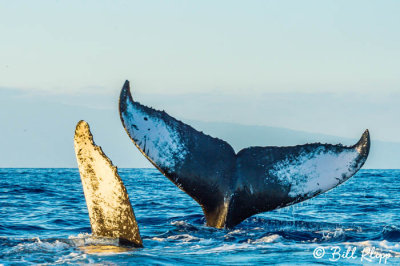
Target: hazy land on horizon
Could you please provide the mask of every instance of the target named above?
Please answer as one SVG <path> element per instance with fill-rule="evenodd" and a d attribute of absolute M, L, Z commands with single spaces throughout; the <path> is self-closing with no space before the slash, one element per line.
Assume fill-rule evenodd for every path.
<path fill-rule="evenodd" d="M 86 120 L 91 127 L 97 145 L 100 145 L 116 166 L 123 168 L 142 168 L 153 167 L 135 147 L 125 132 L 121 124 L 117 108 L 118 104 L 118 90 L 115 91 L 115 96 L 102 95 L 103 98 L 90 97 L 86 95 L 75 96 L 75 100 L 61 97 L 57 98 L 53 95 L 34 96 L 11 90 L 1 90 L 0 95 L 0 103 L 6 112 L 0 113 L 0 122 L 2 126 L 0 141 L 0 167 L 77 167 L 73 147 L 73 136 L 76 124 L 81 119 Z M 183 102 L 181 107 L 177 106 L 175 98 L 161 100 L 156 97 L 139 97 L 144 99 L 144 104 L 160 109 L 164 105 L 167 112 L 209 135 L 220 138 L 230 143 L 236 151 L 249 146 L 287 146 L 318 142 L 349 145 L 355 144 L 366 128 L 354 129 L 346 129 L 353 137 L 339 137 L 326 134 L 316 133 L 290 129 L 280 127 L 247 125 L 241 124 L 245 120 L 231 118 L 238 123 L 226 122 L 202 122 L 197 119 L 190 119 L 182 118 L 178 113 L 191 117 L 200 118 L 202 114 L 197 114 L 201 107 L 195 105 L 195 98 L 191 99 L 193 107 L 188 106 L 190 102 Z M 375 169 L 400 169 L 400 143 L 376 140 L 375 131 L 370 129 L 372 145 L 370 155 L 364 168 Z M 280 114 L 271 114 L 264 118 L 266 122 Z M 212 108 L 216 108 L 214 103 L 209 103 Z M 187 112 L 182 111 L 185 107 Z"/>

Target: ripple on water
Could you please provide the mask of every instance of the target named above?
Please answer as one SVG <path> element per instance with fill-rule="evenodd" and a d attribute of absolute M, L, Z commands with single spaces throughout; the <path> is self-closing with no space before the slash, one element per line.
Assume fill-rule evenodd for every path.
<path fill-rule="evenodd" d="M 119 169 L 129 194 L 140 228 L 145 247 L 140 249 L 117 247 L 118 241 L 114 239 L 97 238 L 90 235 L 90 225 L 79 175 L 78 169 L 0 169 L 0 264 L 25 263 L 52 264 L 160 264 L 165 265 L 188 264 L 223 264 L 227 265 L 248 264 L 297 264 L 330 263 L 328 259 L 316 260 L 313 256 L 313 249 L 322 246 L 328 252 L 330 247 L 337 246 L 344 248 L 354 246 L 360 250 L 366 247 L 375 247 L 392 254 L 388 264 L 400 264 L 400 219 L 397 201 L 400 196 L 400 171 L 382 170 L 364 170 L 337 188 L 301 204 L 251 217 L 231 230 L 210 228 L 206 226 L 201 207 L 154 169 Z M 334 265 L 344 265 L 357 262 L 347 261 L 340 261 Z"/>

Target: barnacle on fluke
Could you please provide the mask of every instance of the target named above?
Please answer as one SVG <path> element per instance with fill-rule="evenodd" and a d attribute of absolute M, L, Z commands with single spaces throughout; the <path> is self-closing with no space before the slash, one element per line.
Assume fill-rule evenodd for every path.
<path fill-rule="evenodd" d="M 247 218 L 255 214 L 287 206 L 313 197 L 334 188 L 354 175 L 364 164 L 368 156 L 370 145 L 369 133 L 367 129 L 358 143 L 350 147 L 320 143 L 300 145 L 291 147 L 249 147 L 235 153 L 232 147 L 226 142 L 220 139 L 209 136 L 170 116 L 163 111 L 159 111 L 145 106 L 133 100 L 130 90 L 129 82 L 126 80 L 120 95 L 119 107 L 121 120 L 126 131 L 136 146 L 151 163 L 176 185 L 198 202 L 201 206 L 206 217 L 207 225 L 219 228 L 235 226 Z"/>

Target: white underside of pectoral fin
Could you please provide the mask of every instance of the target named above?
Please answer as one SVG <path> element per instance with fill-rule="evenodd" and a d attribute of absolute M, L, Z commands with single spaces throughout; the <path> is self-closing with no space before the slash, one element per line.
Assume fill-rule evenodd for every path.
<path fill-rule="evenodd" d="M 90 221 L 93 235 L 103 237 L 107 237 L 118 238 L 126 243 L 132 244 L 136 246 L 142 246 L 142 242 L 136 220 L 129 199 L 126 189 L 121 179 L 118 174 L 117 169 L 111 162 L 99 147 L 95 145 L 88 125 L 85 121 L 80 121 L 76 128 L 74 140 L 76 156 L 89 214 Z"/>

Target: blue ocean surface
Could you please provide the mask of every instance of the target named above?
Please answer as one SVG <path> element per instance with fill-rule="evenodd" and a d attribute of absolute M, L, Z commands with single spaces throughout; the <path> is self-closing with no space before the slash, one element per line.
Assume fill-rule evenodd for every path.
<path fill-rule="evenodd" d="M 170 265 L 183 264 L 216 265 L 302 264 L 306 265 L 317 264 L 338 265 L 363 264 L 400 265 L 400 170 L 363 170 L 339 187 L 315 198 L 293 206 L 253 216 L 230 230 L 219 230 L 205 226 L 205 220 L 200 206 L 155 169 L 118 169 L 127 188 L 144 243 L 144 248 L 136 249 L 114 247 L 118 243 L 113 239 L 100 239 L 91 236 L 90 224 L 78 169 L 0 169 L 0 264 L 78 264 L 89 263 L 112 264 L 143 264 Z"/>

